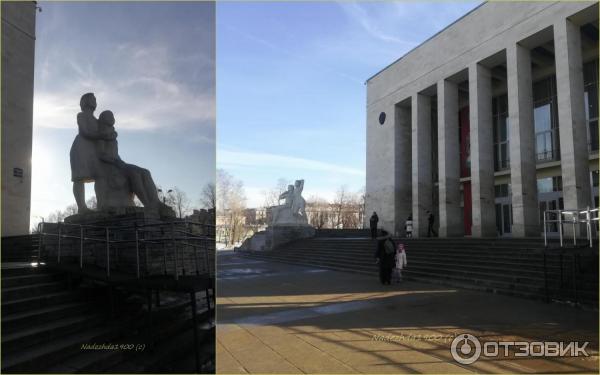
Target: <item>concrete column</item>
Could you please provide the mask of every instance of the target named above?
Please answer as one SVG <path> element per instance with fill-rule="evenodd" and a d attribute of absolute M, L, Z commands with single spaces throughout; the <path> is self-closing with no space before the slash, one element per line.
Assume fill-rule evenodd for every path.
<path fill-rule="evenodd" d="M 405 236 L 405 229 L 404 225 L 406 220 L 412 211 L 412 192 L 411 157 L 411 109 L 407 106 L 395 105 L 395 112 L 395 189 L 395 225 L 394 234 Z"/>
<path fill-rule="evenodd" d="M 367 108 L 367 142 L 366 165 L 366 196 L 365 225 L 369 227 L 369 220 L 374 210 L 378 213 L 379 220 L 378 227 L 392 232 L 397 225 L 395 221 L 396 183 L 395 173 L 396 169 L 396 151 L 395 132 L 396 128 L 395 119 L 395 106 L 388 103 Z M 379 121 L 381 113 L 385 113 L 385 120 L 382 126 Z"/>
<path fill-rule="evenodd" d="M 432 165 L 431 146 L 431 97 L 420 94 L 416 94 L 412 96 L 412 199 L 413 233 L 413 237 L 422 237 L 427 235 L 427 216 L 426 211 L 432 209 L 432 176 L 431 171 Z"/>
<path fill-rule="evenodd" d="M 540 234 L 537 193 L 535 145 L 533 114 L 533 109 L 530 50 L 518 44 L 510 44 L 506 49 L 507 61 L 507 80 L 508 92 L 510 144 L 509 148 L 510 158 L 513 219 L 512 233 L 513 237 L 539 236 Z"/>
<path fill-rule="evenodd" d="M 439 176 L 438 180 L 439 196 L 439 237 L 459 236 L 463 234 L 463 225 L 461 221 L 460 192 L 460 171 L 458 113 L 458 84 L 446 80 L 438 81 L 437 87 L 438 109 L 438 158 Z"/>
<path fill-rule="evenodd" d="M 560 146 L 563 192 L 563 196 L 565 209 L 583 209 L 591 204 L 591 191 L 589 173 L 587 127 L 585 119 L 585 112 L 580 32 L 579 27 L 566 19 L 554 24 L 555 59 Z"/>
<path fill-rule="evenodd" d="M 493 134 L 492 112 L 491 74 L 489 69 L 479 64 L 474 64 L 469 67 L 469 102 L 470 124 L 471 172 L 472 200 L 472 237 L 487 237 L 496 236 L 494 194 Z"/>

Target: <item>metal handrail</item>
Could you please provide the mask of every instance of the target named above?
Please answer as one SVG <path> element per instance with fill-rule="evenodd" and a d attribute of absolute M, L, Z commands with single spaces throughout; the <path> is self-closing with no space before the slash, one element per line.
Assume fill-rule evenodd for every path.
<path fill-rule="evenodd" d="M 127 226 L 101 226 L 85 224 L 63 223 L 57 223 L 57 233 L 47 232 L 44 227 L 46 223 L 38 223 L 39 240 L 38 247 L 38 266 L 41 258 L 41 250 L 44 245 L 45 236 L 58 238 L 57 263 L 61 263 L 62 239 L 72 239 L 79 240 L 79 266 L 83 269 L 83 249 L 85 241 L 106 243 L 106 274 L 109 279 L 111 262 L 110 251 L 111 244 L 135 243 L 136 258 L 136 277 L 140 279 L 140 244 L 144 244 L 146 252 L 146 271 L 148 264 L 148 249 L 145 244 L 169 244 L 173 247 L 175 266 L 174 277 L 177 281 L 179 277 L 179 260 L 181 256 L 182 270 L 184 276 L 186 272 L 183 252 L 179 251 L 177 244 L 193 248 L 196 261 L 196 273 L 199 274 L 198 248 L 205 248 L 205 267 L 210 276 L 210 269 L 208 251 L 208 245 L 203 241 L 210 241 L 211 237 L 207 235 L 199 235 L 192 233 L 192 226 L 197 225 L 210 229 L 213 225 L 184 220 L 175 222 L 164 223 L 138 224 Z M 170 227 L 170 235 L 165 235 L 165 231 L 161 228 L 161 236 L 149 239 L 140 238 L 140 233 L 156 233 L 145 228 L 158 227 Z M 136 239 L 111 239 L 111 228 L 113 233 L 117 232 L 121 233 L 134 230 Z M 88 228 L 102 231 L 101 238 L 87 236 L 85 232 Z M 164 265 L 164 273 L 167 274 L 167 261 L 166 245 L 163 249 Z M 68 227 L 79 228 L 78 235 L 71 234 Z M 176 229 L 176 225 L 185 225 L 186 230 Z M 201 242 L 199 244 L 193 242 Z"/>
<path fill-rule="evenodd" d="M 590 209 L 589 206 L 583 210 L 579 209 L 561 210 L 546 210 L 543 214 L 544 240 L 545 246 L 548 247 L 548 225 L 552 223 L 558 223 L 560 248 L 564 246 L 563 236 L 563 225 L 568 224 L 572 224 L 573 236 L 573 245 L 577 245 L 577 236 L 576 225 L 586 225 L 586 240 L 592 248 L 593 244 L 592 222 L 596 222 L 600 221 L 598 215 L 599 209 L 597 208 Z M 555 219 L 550 219 L 551 214 L 557 215 Z M 565 220 L 568 216 L 570 216 L 570 220 Z"/>

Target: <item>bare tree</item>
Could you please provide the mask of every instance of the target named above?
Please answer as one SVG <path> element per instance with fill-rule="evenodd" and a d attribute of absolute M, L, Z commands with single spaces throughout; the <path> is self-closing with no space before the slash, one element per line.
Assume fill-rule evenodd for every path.
<path fill-rule="evenodd" d="M 190 200 L 185 192 L 178 187 L 174 187 L 171 192 L 172 193 L 167 194 L 166 203 L 174 209 L 177 217 L 182 219 L 190 213 L 191 213 L 191 209 Z"/>
<path fill-rule="evenodd" d="M 269 207 L 274 206 L 279 204 L 279 197 L 282 193 L 286 191 L 290 181 L 283 178 L 278 178 L 276 186 L 271 189 L 263 191 L 264 197 L 264 207 Z"/>
<path fill-rule="evenodd" d="M 313 195 L 307 200 L 306 205 L 306 210 L 309 223 L 310 224 L 318 229 L 321 229 L 326 227 L 330 219 L 331 213 L 330 208 L 330 204 L 326 200 L 315 195 Z"/>
<path fill-rule="evenodd" d="M 219 228 L 222 234 L 222 238 L 227 246 L 242 240 L 246 235 L 244 227 L 245 218 L 244 213 L 246 206 L 246 199 L 242 181 L 236 179 L 224 170 L 218 168 L 217 173 L 216 195 L 217 197 L 217 225 L 221 227 Z"/>
<path fill-rule="evenodd" d="M 360 228 L 364 228 L 365 217 L 366 203 L 366 187 L 364 186 L 359 190 L 358 194 L 359 202 L 358 210 L 359 208 L 358 214 L 359 226 Z"/>
<path fill-rule="evenodd" d="M 335 197 L 332 205 L 334 212 L 334 228 L 339 228 L 342 223 L 342 213 L 348 200 L 348 193 L 346 185 L 342 185 L 338 190 Z"/>
<path fill-rule="evenodd" d="M 86 204 L 89 209 L 96 209 L 97 207 L 97 200 L 95 195 L 86 200 Z"/>
<path fill-rule="evenodd" d="M 201 196 L 200 200 L 203 207 L 209 210 L 216 210 L 216 203 L 217 199 L 216 194 L 216 186 L 213 182 L 208 182 L 203 188 L 201 192 Z"/>
<path fill-rule="evenodd" d="M 49 214 L 46 220 L 46 222 L 50 222 L 55 223 L 63 221 L 66 217 L 73 215 L 75 215 L 78 211 L 76 204 L 72 204 L 68 206 L 63 210 L 58 210 L 53 212 Z"/>

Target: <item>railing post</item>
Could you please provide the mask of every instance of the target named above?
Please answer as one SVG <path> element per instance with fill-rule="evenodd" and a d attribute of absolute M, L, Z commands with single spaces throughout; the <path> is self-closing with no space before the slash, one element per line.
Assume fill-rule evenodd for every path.
<path fill-rule="evenodd" d="M 205 240 L 203 240 L 204 247 L 205 261 L 205 268 L 209 277 L 210 277 L 210 268 L 209 261 L 208 248 L 207 241 Z"/>
<path fill-rule="evenodd" d="M 61 236 L 62 238 L 61 229 L 62 231 L 60 220 L 57 224 L 58 228 L 58 242 L 57 259 L 57 263 L 61 264 L 60 263 L 61 257 Z"/>
<path fill-rule="evenodd" d="M 174 222 L 172 222 L 171 225 L 171 240 L 173 248 L 174 253 L 175 275 L 175 280 L 178 280 L 178 255 L 176 243 L 175 238 Z"/>
<path fill-rule="evenodd" d="M 544 278 L 544 289 L 546 301 L 547 303 L 550 302 L 549 292 L 548 288 L 548 284 L 547 265 L 547 258 L 546 260 L 547 254 L 546 255 L 547 249 L 544 249 L 543 254 L 543 258 Z"/>
<path fill-rule="evenodd" d="M 165 237 L 164 229 L 161 225 L 161 242 L 163 250 L 163 274 L 166 275 L 167 275 L 167 258 L 166 251 L 165 240 L 164 235 Z"/>
<path fill-rule="evenodd" d="M 572 219 L 573 237 L 573 242 L 574 248 L 576 245 L 576 237 L 577 239 L 576 230 L 576 223 L 578 219 L 578 211 L 575 211 L 575 213 L 572 213 Z"/>
<path fill-rule="evenodd" d="M 106 260 L 107 264 L 106 269 L 107 277 L 110 278 L 110 248 L 109 233 L 109 229 L 107 226 L 105 229 L 105 234 L 106 240 L 105 238 L 106 244 Z"/>
<path fill-rule="evenodd" d="M 588 206 L 587 205 L 586 216 L 586 227 L 588 238 L 589 246 L 590 248 L 593 247 L 592 240 L 591 218 L 591 216 L 590 207 Z"/>
<path fill-rule="evenodd" d="M 140 270 L 139 243 L 139 239 L 138 226 L 137 221 L 134 226 L 135 230 L 135 238 L 136 258 L 136 275 L 139 280 L 140 277 Z"/>
<path fill-rule="evenodd" d="M 80 227 L 80 269 L 82 269 L 83 265 L 83 256 L 84 238 L 84 228 L 82 224 Z"/>
<path fill-rule="evenodd" d="M 43 242 L 43 236 L 44 224 L 43 219 L 41 223 L 38 223 L 38 231 L 39 235 L 38 250 L 37 265 L 39 268 L 41 255 L 41 250 Z"/>
<path fill-rule="evenodd" d="M 543 213 L 543 219 L 544 237 L 544 241 L 545 247 L 548 247 L 547 238 L 547 232 L 546 228 L 547 226 L 546 219 L 547 213 L 545 210 Z"/>
<path fill-rule="evenodd" d="M 563 212 L 559 210 L 558 212 L 559 230 L 559 236 L 560 246 L 562 249 L 563 245 L 563 231 L 562 216 Z"/>

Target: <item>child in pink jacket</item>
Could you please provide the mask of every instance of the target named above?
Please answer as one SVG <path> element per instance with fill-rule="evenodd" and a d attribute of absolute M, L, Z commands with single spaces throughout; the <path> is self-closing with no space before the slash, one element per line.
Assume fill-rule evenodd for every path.
<path fill-rule="evenodd" d="M 397 249 L 395 259 L 395 274 L 396 282 L 399 283 L 402 279 L 402 273 L 401 275 L 402 269 L 406 268 L 407 262 L 406 252 L 405 249 L 404 244 L 400 243 L 399 243 L 397 247 Z"/>

